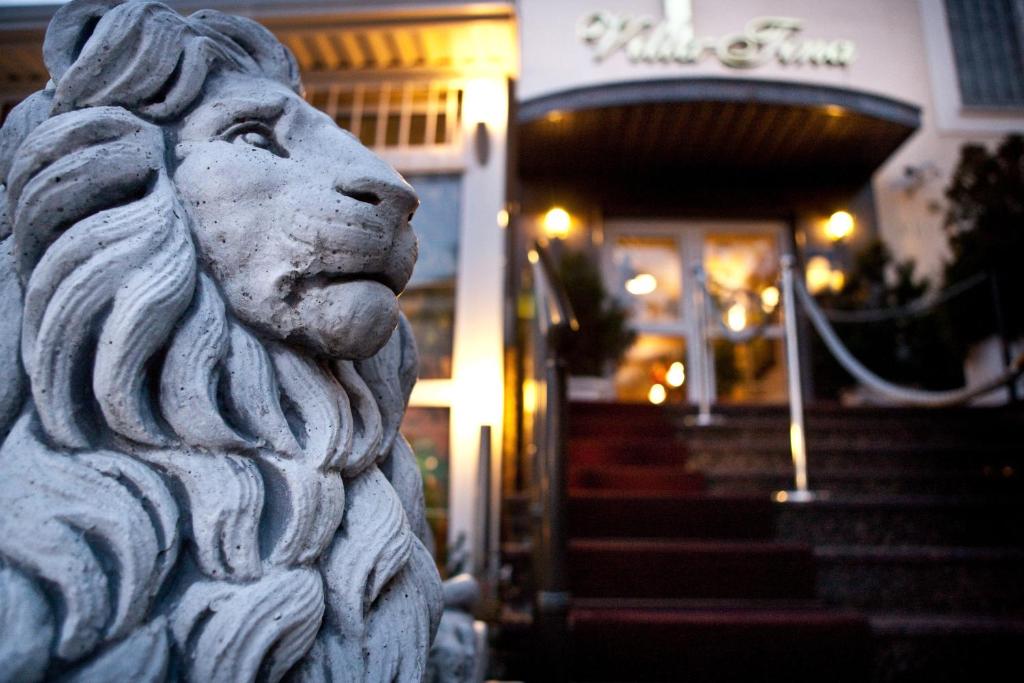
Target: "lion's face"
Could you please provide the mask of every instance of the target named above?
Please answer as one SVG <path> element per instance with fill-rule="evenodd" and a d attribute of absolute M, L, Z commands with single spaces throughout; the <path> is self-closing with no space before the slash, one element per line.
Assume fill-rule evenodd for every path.
<path fill-rule="evenodd" d="M 244 322 L 275 338 L 301 343 L 315 353 L 333 357 L 359 359 L 373 355 L 386 341 L 398 322 L 397 297 L 409 279 L 416 257 L 416 240 L 408 222 L 419 201 L 411 188 L 397 173 L 326 116 L 283 85 L 266 78 L 229 73 L 210 80 L 202 98 L 180 124 L 173 179 L 191 214 L 199 257 L 216 278 L 231 309 Z"/>

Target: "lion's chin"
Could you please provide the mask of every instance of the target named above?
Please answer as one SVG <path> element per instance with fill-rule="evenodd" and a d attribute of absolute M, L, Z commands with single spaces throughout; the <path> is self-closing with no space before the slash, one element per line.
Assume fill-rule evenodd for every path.
<path fill-rule="evenodd" d="M 303 292 L 294 309 L 297 317 L 294 339 L 308 346 L 317 354 L 335 358 L 359 360 L 370 357 L 382 348 L 398 324 L 399 312 L 397 297 L 387 286 L 372 280 L 355 280 L 312 287 Z"/>

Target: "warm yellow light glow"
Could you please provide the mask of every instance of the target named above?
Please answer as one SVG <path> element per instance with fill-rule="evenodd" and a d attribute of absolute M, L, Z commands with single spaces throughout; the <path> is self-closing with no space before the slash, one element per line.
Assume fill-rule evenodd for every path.
<path fill-rule="evenodd" d="M 560 207 L 552 207 L 545 215 L 543 219 L 543 227 L 548 237 L 553 238 L 564 238 L 568 236 L 571 225 L 571 218 L 568 212 L 564 209 Z"/>
<path fill-rule="evenodd" d="M 845 283 L 845 274 L 840 270 L 831 270 L 829 286 L 832 291 L 839 292 L 843 287 Z"/>
<path fill-rule="evenodd" d="M 523 387 L 523 408 L 525 413 L 532 415 L 536 413 L 537 407 L 537 381 L 529 378 L 524 380 Z"/>
<path fill-rule="evenodd" d="M 666 382 L 673 387 L 680 387 L 685 381 L 685 368 L 682 362 L 676 361 L 671 364 L 666 375 Z"/>
<path fill-rule="evenodd" d="M 559 123 L 563 121 L 565 117 L 564 113 L 560 110 L 554 110 L 545 115 L 545 120 L 551 123 Z"/>
<path fill-rule="evenodd" d="M 837 105 L 831 104 L 826 106 L 822 109 L 826 115 L 833 117 L 839 117 L 845 115 L 846 111 L 844 107 Z"/>
<path fill-rule="evenodd" d="M 806 452 L 804 434 L 801 426 L 795 423 L 791 423 L 790 430 L 790 440 L 791 454 L 795 471 L 795 483 L 798 491 L 806 491 L 807 487 Z"/>
<path fill-rule="evenodd" d="M 808 290 L 813 294 L 816 294 L 831 286 L 832 280 L 832 269 L 828 258 L 819 255 L 813 257 L 808 260 L 806 268 L 806 282 Z"/>
<path fill-rule="evenodd" d="M 498 227 L 503 229 L 507 227 L 509 223 L 510 217 L 509 213 L 506 209 L 502 209 L 497 212 L 496 220 Z"/>
<path fill-rule="evenodd" d="M 658 285 L 657 279 L 651 274 L 647 273 L 641 273 L 626 281 L 625 286 L 626 290 L 630 293 L 637 296 L 649 294 L 656 290 Z"/>
<path fill-rule="evenodd" d="M 539 253 L 535 250 L 531 249 L 528 253 L 528 259 L 530 263 L 535 264 L 539 262 Z"/>
<path fill-rule="evenodd" d="M 780 292 L 775 286 L 767 286 L 760 294 L 762 305 L 765 311 L 769 312 L 773 310 L 778 306 L 780 298 Z"/>
<path fill-rule="evenodd" d="M 780 503 L 784 503 L 788 501 L 789 497 L 788 493 L 785 491 L 777 491 L 774 495 L 774 500 Z"/>
<path fill-rule="evenodd" d="M 730 306 L 726 314 L 726 324 L 729 329 L 735 332 L 740 332 L 747 326 L 747 313 L 746 308 L 742 303 L 738 302 Z"/>
<path fill-rule="evenodd" d="M 650 389 L 648 395 L 648 400 L 653 404 L 658 405 L 663 403 L 667 397 L 667 392 L 665 388 L 662 384 L 656 383 Z"/>
<path fill-rule="evenodd" d="M 506 122 L 508 105 L 507 98 L 507 88 L 503 81 L 496 79 L 481 78 L 467 81 L 465 86 L 463 112 L 464 120 L 473 127 L 479 123 L 484 123 L 491 127 L 503 128 Z"/>
<path fill-rule="evenodd" d="M 852 215 L 845 211 L 837 211 L 830 216 L 825 226 L 825 233 L 828 238 L 833 241 L 839 241 L 846 238 L 853 232 L 854 226 L 854 220 Z"/>

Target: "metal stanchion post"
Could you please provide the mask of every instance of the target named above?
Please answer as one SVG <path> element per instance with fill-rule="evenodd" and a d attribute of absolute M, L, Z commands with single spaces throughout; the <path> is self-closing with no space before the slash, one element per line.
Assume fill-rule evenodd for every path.
<path fill-rule="evenodd" d="M 473 574 L 482 585 L 483 592 L 489 596 L 491 586 L 487 585 L 491 526 L 490 522 L 491 508 L 491 425 L 481 425 L 478 458 L 478 470 L 476 516 L 476 537 L 473 546 Z"/>
<path fill-rule="evenodd" d="M 710 356 L 707 317 L 706 284 L 706 275 L 701 264 L 696 264 L 693 269 L 695 285 L 693 294 L 693 298 L 696 317 L 695 322 L 695 338 L 692 342 L 699 345 L 697 357 L 699 361 L 699 366 L 696 373 L 698 385 L 698 414 L 693 418 L 686 422 L 695 426 L 707 426 L 715 424 L 719 421 L 711 412 L 712 375 L 712 360 Z"/>
<path fill-rule="evenodd" d="M 793 255 L 787 254 L 782 256 L 783 314 L 784 322 L 790 416 L 790 445 L 794 471 L 795 490 L 776 492 L 775 499 L 781 502 L 791 501 L 798 502 L 813 500 L 815 496 L 808 488 L 807 461 L 802 386 L 800 376 L 800 358 L 798 342 L 796 298 L 794 288 L 794 260 Z"/>

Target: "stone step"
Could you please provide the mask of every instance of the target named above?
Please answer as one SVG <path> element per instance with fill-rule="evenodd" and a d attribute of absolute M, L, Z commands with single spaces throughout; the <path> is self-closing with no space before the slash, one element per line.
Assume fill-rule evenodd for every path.
<path fill-rule="evenodd" d="M 977 475 L 1019 477 L 1024 471 L 1024 450 L 1018 446 L 1011 448 L 977 448 L 962 446 L 931 450 L 910 445 L 880 445 L 872 449 L 839 446 L 826 449 L 809 444 L 807 450 L 808 470 L 826 474 L 832 471 L 850 472 L 859 469 L 897 473 L 950 472 L 974 471 Z M 788 448 L 726 450 L 715 452 L 688 450 L 686 464 L 710 477 L 725 473 L 760 472 L 769 469 L 781 472 L 792 471 L 791 455 Z"/>
<path fill-rule="evenodd" d="M 900 495 L 972 495 L 995 499 L 1021 495 L 1024 491 L 1024 478 L 1013 468 L 1004 472 L 991 467 L 951 468 L 938 471 L 920 470 L 899 471 L 887 468 L 824 469 L 816 466 L 809 468 L 810 485 L 814 490 L 845 494 Z M 708 492 L 719 494 L 770 494 L 775 491 L 793 489 L 793 469 L 791 465 L 736 471 L 718 470 L 703 473 Z"/>
<path fill-rule="evenodd" d="M 725 539 L 770 539 L 775 533 L 773 505 L 767 496 L 710 496 L 702 494 L 649 494 L 640 496 L 626 492 L 576 492 L 570 496 L 568 507 L 569 533 L 576 538 L 592 537 Z"/>
<path fill-rule="evenodd" d="M 673 465 L 655 465 L 639 466 L 617 465 L 582 466 L 570 466 L 569 475 L 569 485 L 571 490 L 586 491 L 618 491 L 672 493 L 682 494 L 699 492 L 705 489 L 704 476 L 687 468 Z"/>
<path fill-rule="evenodd" d="M 1017 617 L 1009 618 L 985 615 L 909 614 L 897 613 L 871 613 L 868 618 L 872 634 L 872 682 L 889 683 L 909 680 L 942 683 L 948 682 L 1013 680 L 1012 672 L 1018 670 L 1020 653 L 1024 647 L 1024 618 Z"/>
<path fill-rule="evenodd" d="M 763 541 L 585 539 L 572 539 L 569 545 L 568 569 L 570 590 L 573 596 L 615 598 L 695 598 L 810 599 L 815 596 L 815 569 L 813 556 L 806 544 Z"/>
<path fill-rule="evenodd" d="M 652 465 L 656 464 L 681 466 L 686 464 L 687 449 L 684 444 L 673 437 L 650 436 L 640 437 L 625 437 L 621 435 L 596 436 L 589 435 L 572 437 L 568 444 L 568 456 L 571 463 L 579 465 Z"/>
<path fill-rule="evenodd" d="M 865 681 L 869 668 L 869 632 L 865 618 L 854 613 L 830 611 L 812 607 L 784 605 L 685 606 L 670 602 L 657 606 L 616 601 L 577 601 L 570 612 L 572 680 L 586 681 L 838 681 Z"/>
<path fill-rule="evenodd" d="M 776 515 L 779 538 L 822 545 L 907 546 L 962 546 L 966 547 L 1013 546 L 1024 547 L 1024 502 L 1017 499 L 994 499 L 971 496 L 899 495 L 853 495 L 843 494 L 807 503 L 777 504 Z"/>
<path fill-rule="evenodd" d="M 829 603 L 865 610 L 882 611 L 900 610 L 924 613 L 983 613 L 1002 616 L 1024 613 L 1024 549 L 1009 547 L 979 548 L 932 546 L 839 546 L 815 546 L 814 555 L 817 562 L 817 596 Z"/>

